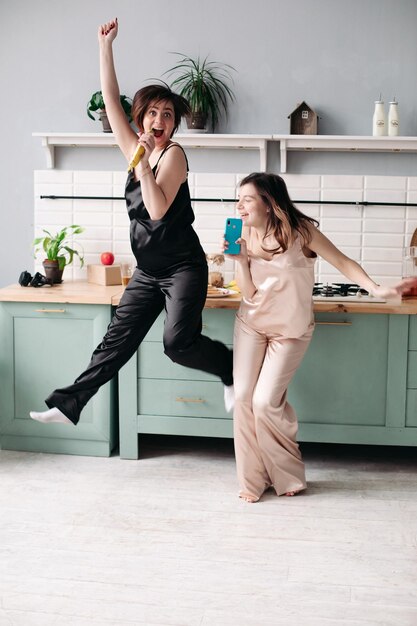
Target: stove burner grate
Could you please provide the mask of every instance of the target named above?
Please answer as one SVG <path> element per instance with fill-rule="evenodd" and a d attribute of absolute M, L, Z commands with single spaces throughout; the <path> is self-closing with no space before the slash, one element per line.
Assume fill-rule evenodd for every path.
<path fill-rule="evenodd" d="M 327 283 L 315 283 L 313 290 L 313 296 L 334 297 L 364 296 L 368 296 L 369 292 L 364 289 L 360 288 L 358 284 L 342 283 L 335 283 L 331 284 Z"/>

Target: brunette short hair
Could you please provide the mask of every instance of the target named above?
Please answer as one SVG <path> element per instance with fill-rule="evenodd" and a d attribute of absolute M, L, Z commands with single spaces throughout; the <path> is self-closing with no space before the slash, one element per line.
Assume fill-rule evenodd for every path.
<path fill-rule="evenodd" d="M 161 84 L 152 84 L 139 89 L 136 93 L 133 99 L 131 115 L 134 122 L 140 131 L 144 131 L 143 124 L 143 119 L 146 112 L 151 104 L 167 100 L 172 104 L 174 111 L 174 128 L 172 134 L 173 135 L 179 127 L 182 117 L 190 115 L 191 111 L 188 101 L 182 96 L 172 91 L 170 87 L 165 83 L 161 81 Z"/>

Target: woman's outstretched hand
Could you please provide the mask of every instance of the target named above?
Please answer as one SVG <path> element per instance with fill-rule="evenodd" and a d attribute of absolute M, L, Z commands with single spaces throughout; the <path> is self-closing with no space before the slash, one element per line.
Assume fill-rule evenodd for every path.
<path fill-rule="evenodd" d="M 409 277 L 411 278 L 405 278 L 395 285 L 391 286 L 385 286 L 381 285 L 372 290 L 375 297 L 386 298 L 392 298 L 400 296 L 404 294 L 406 295 L 412 288 L 417 289 L 417 277 L 415 278 Z"/>
<path fill-rule="evenodd" d="M 98 38 L 99 42 L 105 41 L 112 42 L 116 38 L 118 31 L 118 21 L 116 17 L 115 19 L 107 23 L 100 25 L 98 31 Z"/>

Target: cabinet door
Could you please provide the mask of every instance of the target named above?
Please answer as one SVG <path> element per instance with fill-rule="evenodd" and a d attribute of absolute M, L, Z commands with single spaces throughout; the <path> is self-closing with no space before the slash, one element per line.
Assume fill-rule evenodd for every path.
<path fill-rule="evenodd" d="M 0 356 L 0 428 L 1 444 L 3 448 L 53 452 L 64 452 L 84 454 L 109 454 L 114 443 L 115 428 L 110 385 L 104 386 L 85 408 L 77 427 L 58 424 L 40 424 L 30 419 L 29 410 L 46 410 L 45 399 L 55 388 L 70 385 L 89 363 L 92 352 L 101 340 L 110 320 L 111 306 L 58 304 L 50 303 L 1 303 L 0 312 L 2 342 L 5 347 Z"/>
<path fill-rule="evenodd" d="M 317 323 L 311 344 L 303 362 L 290 387 L 289 399 L 296 411 L 300 422 L 320 424 L 341 425 L 384 426 L 386 422 L 388 358 L 389 346 L 389 315 L 361 315 L 321 314 L 316 316 Z"/>

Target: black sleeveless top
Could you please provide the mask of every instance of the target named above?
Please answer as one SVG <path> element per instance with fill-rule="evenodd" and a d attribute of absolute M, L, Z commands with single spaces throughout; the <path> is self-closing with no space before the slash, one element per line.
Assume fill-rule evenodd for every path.
<path fill-rule="evenodd" d="M 152 220 L 143 202 L 140 181 L 134 181 L 134 172 L 129 172 L 125 189 L 125 194 L 127 209 L 130 220 L 130 235 L 131 247 L 139 268 L 152 275 L 163 275 L 181 264 L 206 264 L 205 255 L 197 235 L 192 226 L 195 217 L 191 204 L 188 180 L 182 183 L 171 205 L 163 217 L 158 220 Z M 152 171 L 155 176 L 158 164 L 167 149 L 177 144 L 169 144 L 162 152 Z"/>

